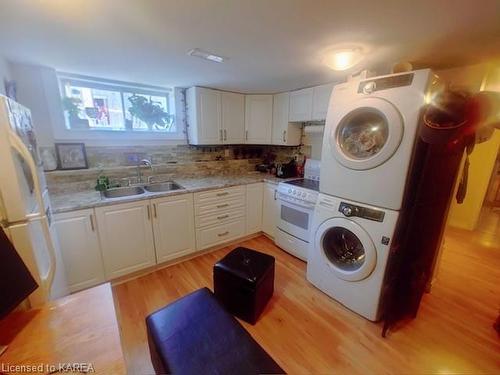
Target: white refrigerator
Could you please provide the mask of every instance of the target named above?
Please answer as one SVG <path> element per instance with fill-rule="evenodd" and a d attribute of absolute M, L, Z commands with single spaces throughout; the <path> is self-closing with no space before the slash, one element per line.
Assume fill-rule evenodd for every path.
<path fill-rule="evenodd" d="M 27 300 L 32 307 L 38 306 L 47 301 L 67 294 L 67 289 L 63 266 L 54 226 L 51 221 L 51 210 L 50 203 L 29 109 L 4 96 L 0 95 L 0 224 L 40 287 Z"/>

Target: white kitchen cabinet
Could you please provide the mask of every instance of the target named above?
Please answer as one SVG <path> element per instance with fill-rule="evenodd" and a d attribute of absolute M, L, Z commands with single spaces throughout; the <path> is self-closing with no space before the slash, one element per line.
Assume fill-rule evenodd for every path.
<path fill-rule="evenodd" d="M 301 124 L 297 123 L 292 123 L 288 121 L 289 113 L 289 109 L 290 93 L 287 92 L 273 95 L 273 111 L 272 134 L 272 144 L 276 145 L 297 146 L 301 144 L 301 139 L 302 131 Z"/>
<path fill-rule="evenodd" d="M 187 119 L 188 127 L 188 136 L 190 144 L 199 145 L 212 145 L 221 144 L 223 140 L 223 133 L 221 127 L 221 91 L 198 87 L 191 87 L 186 92 Z"/>
<path fill-rule="evenodd" d="M 264 187 L 263 202 L 262 230 L 262 231 L 275 239 L 276 230 L 279 211 L 279 201 L 277 196 L 277 192 L 278 184 L 266 183 Z"/>
<path fill-rule="evenodd" d="M 271 142 L 272 125 L 273 105 L 273 95 L 245 95 L 245 143 L 250 144 L 270 144 Z"/>
<path fill-rule="evenodd" d="M 245 186 L 236 186 L 236 187 L 200 192 L 194 194 L 194 206 L 197 250 L 201 250 L 213 246 L 245 236 L 246 230 L 245 225 L 246 197 L 246 191 Z"/>
<path fill-rule="evenodd" d="M 152 218 L 150 204 L 149 200 L 135 202 L 118 204 L 100 207 L 95 209 L 99 231 L 99 235 L 105 273 L 107 279 L 112 279 L 156 264 L 155 252 L 152 227 L 151 222 Z"/>
<path fill-rule="evenodd" d="M 315 121 L 319 121 L 326 120 L 330 96 L 333 89 L 334 84 L 325 84 L 327 85 L 322 85 L 314 87 L 313 90 L 312 113 L 311 120 Z"/>
<path fill-rule="evenodd" d="M 221 108 L 222 106 L 221 115 L 222 115 L 221 122 L 221 126 L 223 141 L 224 144 L 242 144 L 245 140 L 245 96 L 246 95 L 228 92 L 221 92 Z"/>
<path fill-rule="evenodd" d="M 244 143 L 245 137 L 245 95 L 236 93 L 226 92 L 198 87 L 190 87 L 186 93 L 187 116 L 189 143 L 196 145 L 239 144 Z"/>
<path fill-rule="evenodd" d="M 313 103 L 313 88 L 307 88 L 299 90 L 290 92 L 289 117 L 289 121 L 294 122 L 303 122 L 311 120 Z"/>
<path fill-rule="evenodd" d="M 54 215 L 54 222 L 60 247 L 65 270 L 66 278 L 70 292 L 75 292 L 79 290 L 94 286 L 105 281 L 101 252 L 99 244 L 98 234 L 93 209 L 87 209 L 58 214 Z"/>
<path fill-rule="evenodd" d="M 170 197 L 153 199 L 151 201 L 153 217 L 153 228 L 157 262 L 160 263 L 192 253 L 196 250 L 195 238 L 194 221 L 193 194 L 189 193 Z"/>
<path fill-rule="evenodd" d="M 243 237 L 245 234 L 245 221 L 244 216 L 240 218 L 230 222 L 197 229 L 197 234 L 196 236 L 198 249 L 205 249 L 216 245 Z"/>
<path fill-rule="evenodd" d="M 263 183 L 256 183 L 247 185 L 246 190 L 246 233 L 251 234 L 256 233 L 262 230 L 262 220 L 263 198 Z"/>

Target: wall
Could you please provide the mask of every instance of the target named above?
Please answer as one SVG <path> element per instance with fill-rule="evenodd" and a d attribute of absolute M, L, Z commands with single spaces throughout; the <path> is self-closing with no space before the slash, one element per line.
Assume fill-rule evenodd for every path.
<path fill-rule="evenodd" d="M 494 135 L 489 141 L 476 145 L 474 150 L 470 157 L 469 180 L 467 195 L 463 203 L 458 205 L 453 198 L 448 219 L 448 224 L 457 227 L 469 230 L 474 230 L 477 224 L 487 190 L 491 175 L 493 171 L 500 145 L 500 130 L 495 130 Z M 500 91 L 500 68 L 495 68 L 490 71 L 482 87 L 485 90 Z"/>
<path fill-rule="evenodd" d="M 8 62 L 4 57 L 0 56 L 0 94 L 5 95 L 5 87 L 4 82 L 5 80 L 9 80 L 13 79 L 11 77 L 10 66 Z"/>

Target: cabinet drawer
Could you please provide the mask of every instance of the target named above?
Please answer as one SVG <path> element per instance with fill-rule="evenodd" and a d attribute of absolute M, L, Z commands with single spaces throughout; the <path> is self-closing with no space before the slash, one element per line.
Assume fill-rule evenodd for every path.
<path fill-rule="evenodd" d="M 245 214 L 243 206 L 242 207 L 230 210 L 226 210 L 222 212 L 211 213 L 204 215 L 196 216 L 195 220 L 197 228 L 202 227 L 213 225 L 230 221 L 244 216 Z"/>
<path fill-rule="evenodd" d="M 200 206 L 204 206 L 220 202 L 225 203 L 225 201 L 235 198 L 243 198 L 245 194 L 245 186 L 238 186 L 224 189 L 212 190 L 213 191 L 195 193 L 194 200 L 195 205 L 195 209 Z"/>
<path fill-rule="evenodd" d="M 245 222 L 243 218 L 241 218 L 234 221 L 220 225 L 218 225 L 201 229 L 197 229 L 196 234 L 197 249 L 200 250 L 231 240 L 238 238 L 243 237 L 245 233 Z"/>
<path fill-rule="evenodd" d="M 227 198 L 219 199 L 218 201 L 205 204 L 197 205 L 195 209 L 195 216 L 213 214 L 219 214 L 227 211 L 245 207 L 244 206 L 245 202 L 244 196 L 238 196 L 233 198 Z"/>

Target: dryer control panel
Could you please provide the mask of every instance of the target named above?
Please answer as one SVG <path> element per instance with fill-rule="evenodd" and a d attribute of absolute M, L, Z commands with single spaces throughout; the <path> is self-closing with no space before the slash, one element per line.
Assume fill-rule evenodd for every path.
<path fill-rule="evenodd" d="M 410 73 L 408 74 L 404 74 L 391 76 L 368 80 L 365 80 L 360 83 L 358 87 L 358 93 L 369 94 L 378 91 L 399 87 L 412 85 L 411 84 L 413 80 L 414 73 Z"/>
<path fill-rule="evenodd" d="M 345 216 L 349 217 L 353 216 L 375 221 L 383 222 L 384 217 L 385 213 L 382 211 L 366 207 L 359 206 L 344 202 L 340 202 L 339 211 Z"/>

